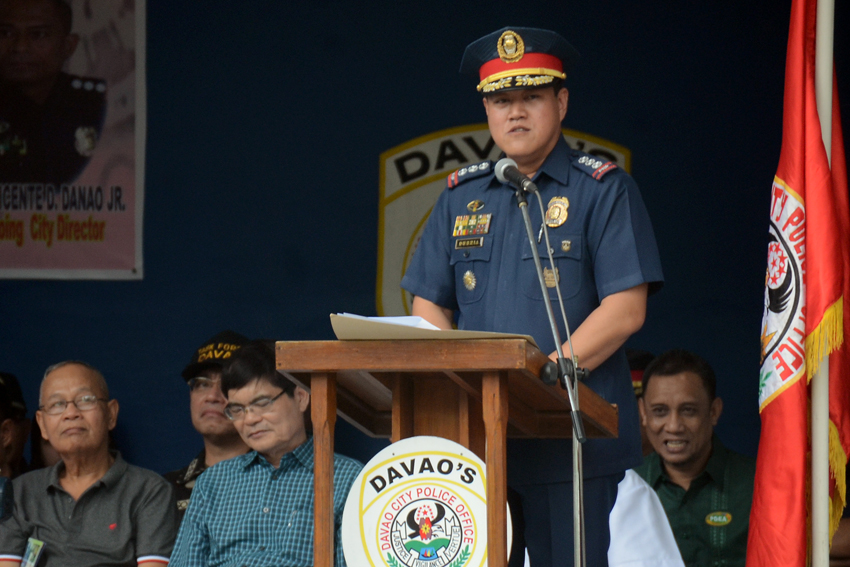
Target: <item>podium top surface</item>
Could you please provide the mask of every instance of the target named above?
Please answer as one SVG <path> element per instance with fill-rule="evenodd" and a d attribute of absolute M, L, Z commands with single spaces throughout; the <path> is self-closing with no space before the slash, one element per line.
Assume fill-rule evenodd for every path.
<path fill-rule="evenodd" d="M 439 377 L 457 385 L 474 399 L 481 399 L 482 376 L 486 373 L 503 373 L 507 379 L 509 407 L 509 436 L 517 437 L 564 438 L 571 435 L 569 404 L 566 392 L 560 387 L 546 385 L 538 379 L 540 368 L 550 359 L 521 337 L 500 339 L 451 340 L 432 340 L 282 341 L 276 343 L 277 369 L 284 375 L 309 390 L 311 375 L 319 373 L 336 375 L 339 415 L 367 434 L 378 437 L 390 436 L 394 386 L 398 380 L 415 380 L 418 376 Z M 617 437 L 618 410 L 584 384 L 578 383 L 579 404 L 588 437 Z"/>

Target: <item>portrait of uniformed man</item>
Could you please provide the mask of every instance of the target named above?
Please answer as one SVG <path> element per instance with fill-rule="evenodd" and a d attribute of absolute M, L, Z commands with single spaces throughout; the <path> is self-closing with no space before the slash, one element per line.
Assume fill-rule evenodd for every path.
<path fill-rule="evenodd" d="M 72 31 L 73 12 L 66 0 L 0 0 L 0 183 L 22 182 L 31 183 L 70 184 L 79 176 L 97 146 L 106 111 L 106 82 L 100 79 L 76 76 L 63 72 L 63 67 L 76 50 L 80 37 Z"/>

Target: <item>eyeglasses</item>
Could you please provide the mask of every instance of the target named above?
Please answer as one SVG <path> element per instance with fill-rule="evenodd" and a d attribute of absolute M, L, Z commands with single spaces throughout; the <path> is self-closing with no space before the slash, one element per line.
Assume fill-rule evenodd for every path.
<path fill-rule="evenodd" d="M 214 379 L 203 376 L 198 376 L 189 380 L 188 384 L 192 392 L 202 392 L 208 391 L 221 381 L 219 377 Z"/>
<path fill-rule="evenodd" d="M 73 404 L 79 411 L 90 411 L 96 407 L 98 401 L 107 402 L 107 399 L 99 398 L 94 395 L 82 395 L 73 400 L 58 400 L 46 405 L 39 406 L 38 409 L 49 415 L 60 415 L 65 411 L 69 404 Z"/>
<path fill-rule="evenodd" d="M 272 411 L 272 404 L 286 392 L 282 390 L 279 394 L 271 398 L 267 397 L 262 397 L 257 399 L 247 406 L 236 404 L 229 404 L 224 409 L 224 414 L 232 421 L 243 420 L 249 411 L 253 411 L 257 415 L 265 415 Z"/>

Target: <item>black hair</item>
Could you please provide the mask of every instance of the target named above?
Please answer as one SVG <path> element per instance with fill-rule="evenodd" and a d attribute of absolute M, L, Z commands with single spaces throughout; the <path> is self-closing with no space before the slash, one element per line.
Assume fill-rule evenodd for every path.
<path fill-rule="evenodd" d="M 73 12 L 68 0 L 48 0 L 56 9 L 59 19 L 63 29 L 64 33 L 69 34 L 71 33 L 73 24 Z"/>
<path fill-rule="evenodd" d="M 559 78 L 555 78 L 550 85 L 553 88 L 556 95 L 559 93 L 562 88 L 565 88 L 564 83 L 564 79 Z"/>
<path fill-rule="evenodd" d="M 224 366 L 222 370 L 221 386 L 222 392 L 226 397 L 230 390 L 240 389 L 257 380 L 264 380 L 281 389 L 292 398 L 296 385 L 276 371 L 274 342 L 265 340 L 255 340 L 236 350 Z"/>
<path fill-rule="evenodd" d="M 73 21 L 73 13 L 70 4 L 65 0 L 51 0 L 57 9 L 63 28 L 66 34 L 70 34 L 72 29 Z"/>
<path fill-rule="evenodd" d="M 711 402 L 716 398 L 716 376 L 710 364 L 703 358 L 691 352 L 681 349 L 672 349 L 660 355 L 648 365 L 644 372 L 642 380 L 643 392 L 647 391 L 648 383 L 653 376 L 669 376 L 687 372 L 691 372 L 699 376 Z"/>

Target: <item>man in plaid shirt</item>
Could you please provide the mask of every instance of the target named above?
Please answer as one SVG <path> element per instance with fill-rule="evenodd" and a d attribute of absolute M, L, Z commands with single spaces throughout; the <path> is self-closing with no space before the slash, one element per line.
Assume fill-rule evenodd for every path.
<path fill-rule="evenodd" d="M 306 433 L 305 416 L 310 400 L 310 394 L 275 371 L 274 351 L 269 344 L 256 341 L 237 350 L 222 373 L 221 387 L 228 400 L 225 412 L 251 450 L 247 454 L 213 465 L 198 478 L 171 557 L 171 567 L 266 565 L 307 567 L 313 564 L 314 502 L 314 459 L 313 438 Z M 340 531 L 345 500 L 362 466 L 358 461 L 336 454 L 334 460 L 335 566 L 345 566 Z"/>

